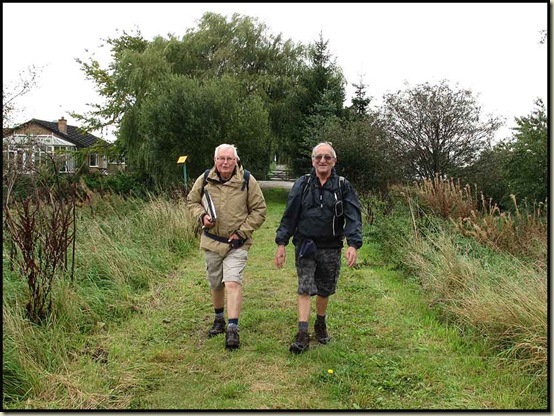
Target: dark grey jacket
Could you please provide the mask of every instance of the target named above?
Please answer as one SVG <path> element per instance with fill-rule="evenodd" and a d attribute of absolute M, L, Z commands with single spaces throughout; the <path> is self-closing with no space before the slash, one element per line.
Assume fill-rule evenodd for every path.
<path fill-rule="evenodd" d="M 362 225 L 360 205 L 358 197 L 352 185 L 345 179 L 340 190 L 339 186 L 339 178 L 334 168 L 330 177 L 322 188 L 313 168 L 311 169 L 309 183 L 306 176 L 300 177 L 294 184 L 289 194 L 286 207 L 276 234 L 275 242 L 279 245 L 287 245 L 292 235 L 295 246 L 306 237 L 315 241 L 317 248 L 342 248 L 345 236 L 348 245 L 359 249 L 362 245 Z M 343 216 L 336 217 L 335 207 L 336 201 L 341 199 L 341 193 L 343 204 Z"/>

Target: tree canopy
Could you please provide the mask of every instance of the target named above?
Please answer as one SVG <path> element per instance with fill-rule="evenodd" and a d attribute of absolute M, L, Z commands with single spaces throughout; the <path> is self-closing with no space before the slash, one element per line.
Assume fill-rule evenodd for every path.
<path fill-rule="evenodd" d="M 318 39 L 309 48 L 308 61 L 304 70 L 301 74 L 298 87 L 291 98 L 290 102 L 292 113 L 294 118 L 289 125 L 292 129 L 288 131 L 284 148 L 290 166 L 295 174 L 300 175 L 311 167 L 311 149 L 321 140 L 320 138 L 329 127 L 338 120 L 344 117 L 345 81 L 342 71 L 328 50 L 329 41 L 325 40 L 321 32 Z"/>
<path fill-rule="evenodd" d="M 125 150 L 128 163 L 135 169 L 148 174 L 159 184 L 181 179 L 175 155 L 190 152 L 191 174 L 196 174 L 212 163 L 213 149 L 223 141 L 241 146 L 241 158 L 252 172 L 262 177 L 266 174 L 272 154 L 287 130 L 282 126 L 295 119 L 288 115 L 289 92 L 295 89 L 303 65 L 304 47 L 269 33 L 267 27 L 255 19 L 234 14 L 230 20 L 213 13 L 206 13 L 195 29 L 189 29 L 181 40 L 172 35 L 167 38 L 157 37 L 150 41 L 145 40 L 139 32 L 131 35 L 124 32 L 119 38 L 106 40 L 111 47 L 113 61 L 103 70 L 97 60 L 79 61 L 87 77 L 94 82 L 105 103 L 94 105 L 93 110 L 84 115 L 74 114 L 86 127 L 95 130 L 114 123 L 118 125 L 117 138 Z"/>
<path fill-rule="evenodd" d="M 531 201 L 539 201 L 544 202 L 548 196 L 548 118 L 545 105 L 541 99 L 536 99 L 535 104 L 536 108 L 528 115 L 515 119 L 517 126 L 514 135 L 515 141 L 510 147 L 510 156 L 506 164 L 506 174 L 510 192 L 521 198 L 525 198 Z"/>
<path fill-rule="evenodd" d="M 486 120 L 481 120 L 481 109 L 472 90 L 453 88 L 444 79 L 437 85 L 425 83 L 394 93 L 385 94 L 382 115 L 389 139 L 394 141 L 396 150 L 405 167 L 407 175 L 416 178 L 432 178 L 436 175 L 454 174 L 457 169 L 473 163 L 481 151 L 490 145 L 493 134 L 501 125 L 500 119 L 492 116 Z"/>
<path fill-rule="evenodd" d="M 531 198 L 546 196 L 547 169 L 545 160 L 547 119 L 543 106 L 529 116 L 518 119 L 514 143 L 490 147 L 492 136 L 502 123 L 500 118 L 483 114 L 472 90 L 451 86 L 446 79 L 436 84 L 425 83 L 384 95 L 381 107 L 372 110 L 363 79 L 354 85 L 356 89 L 351 106 L 345 106 L 345 78 L 322 34 L 311 44 L 304 45 L 271 33 L 266 25 L 251 17 L 233 14 L 230 18 L 207 12 L 195 27 L 187 30 L 180 38 L 174 35 L 145 40 L 139 32 L 105 40 L 111 51 L 112 60 L 105 69 L 93 58 L 78 61 L 86 77 L 93 81 L 104 103 L 91 104 L 91 111 L 85 114 L 73 114 L 87 130 L 97 130 L 105 126 L 118 126 L 116 147 L 124 153 L 128 165 L 133 172 L 163 186 L 182 181 L 181 168 L 175 163 L 180 155 L 188 155 L 187 164 L 191 176 L 198 175 L 213 164 L 213 149 L 223 142 L 237 145 L 243 165 L 263 180 L 276 154 L 278 162 L 287 164 L 295 177 L 304 173 L 311 167 L 310 151 L 320 141 L 331 141 L 338 154 L 337 170 L 359 187 L 384 190 L 390 183 L 444 175 L 479 180 L 500 200 L 509 190 Z M 495 171 L 487 175 L 487 169 L 493 163 Z"/>

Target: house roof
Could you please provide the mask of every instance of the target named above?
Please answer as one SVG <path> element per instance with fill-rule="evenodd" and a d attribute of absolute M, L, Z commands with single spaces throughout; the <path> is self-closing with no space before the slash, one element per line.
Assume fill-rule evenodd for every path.
<path fill-rule="evenodd" d="M 13 132 L 22 127 L 31 124 L 37 124 L 50 131 L 60 137 L 69 141 L 74 144 L 79 148 L 88 147 L 98 142 L 105 142 L 104 140 L 92 134 L 83 132 L 81 128 L 75 126 L 67 125 L 67 133 L 64 133 L 58 129 L 58 121 L 51 122 L 34 118 L 10 130 Z"/>

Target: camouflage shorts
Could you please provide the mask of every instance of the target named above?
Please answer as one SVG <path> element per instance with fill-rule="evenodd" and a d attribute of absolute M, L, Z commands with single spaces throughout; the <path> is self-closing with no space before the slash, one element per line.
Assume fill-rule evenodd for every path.
<path fill-rule="evenodd" d="M 337 281 L 340 273 L 341 255 L 341 249 L 323 249 L 319 248 L 314 258 L 298 258 L 298 252 L 295 261 L 298 277 L 298 294 L 312 296 L 316 294 L 323 297 L 327 297 L 335 293 Z"/>

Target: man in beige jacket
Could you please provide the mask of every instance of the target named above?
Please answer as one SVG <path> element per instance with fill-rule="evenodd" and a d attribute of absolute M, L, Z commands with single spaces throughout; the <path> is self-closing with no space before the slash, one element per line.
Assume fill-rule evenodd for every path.
<path fill-rule="evenodd" d="M 214 324 L 208 332 L 210 337 L 226 332 L 225 347 L 230 350 L 239 348 L 238 322 L 242 303 L 242 281 L 248 255 L 248 251 L 252 244 L 252 234 L 264 223 L 266 216 L 266 203 L 260 187 L 255 178 L 242 168 L 235 145 L 222 144 L 215 149 L 214 164 L 207 175 L 203 174 L 197 178 L 187 197 L 187 204 L 193 216 L 201 223 L 203 230 L 200 240 L 200 248 L 205 250 L 206 268 L 215 314 Z M 205 194 L 210 195 L 217 218 L 212 218 L 202 201 Z M 228 326 L 225 332 L 226 321 L 224 317 L 225 293 L 227 291 L 227 306 Z"/>

